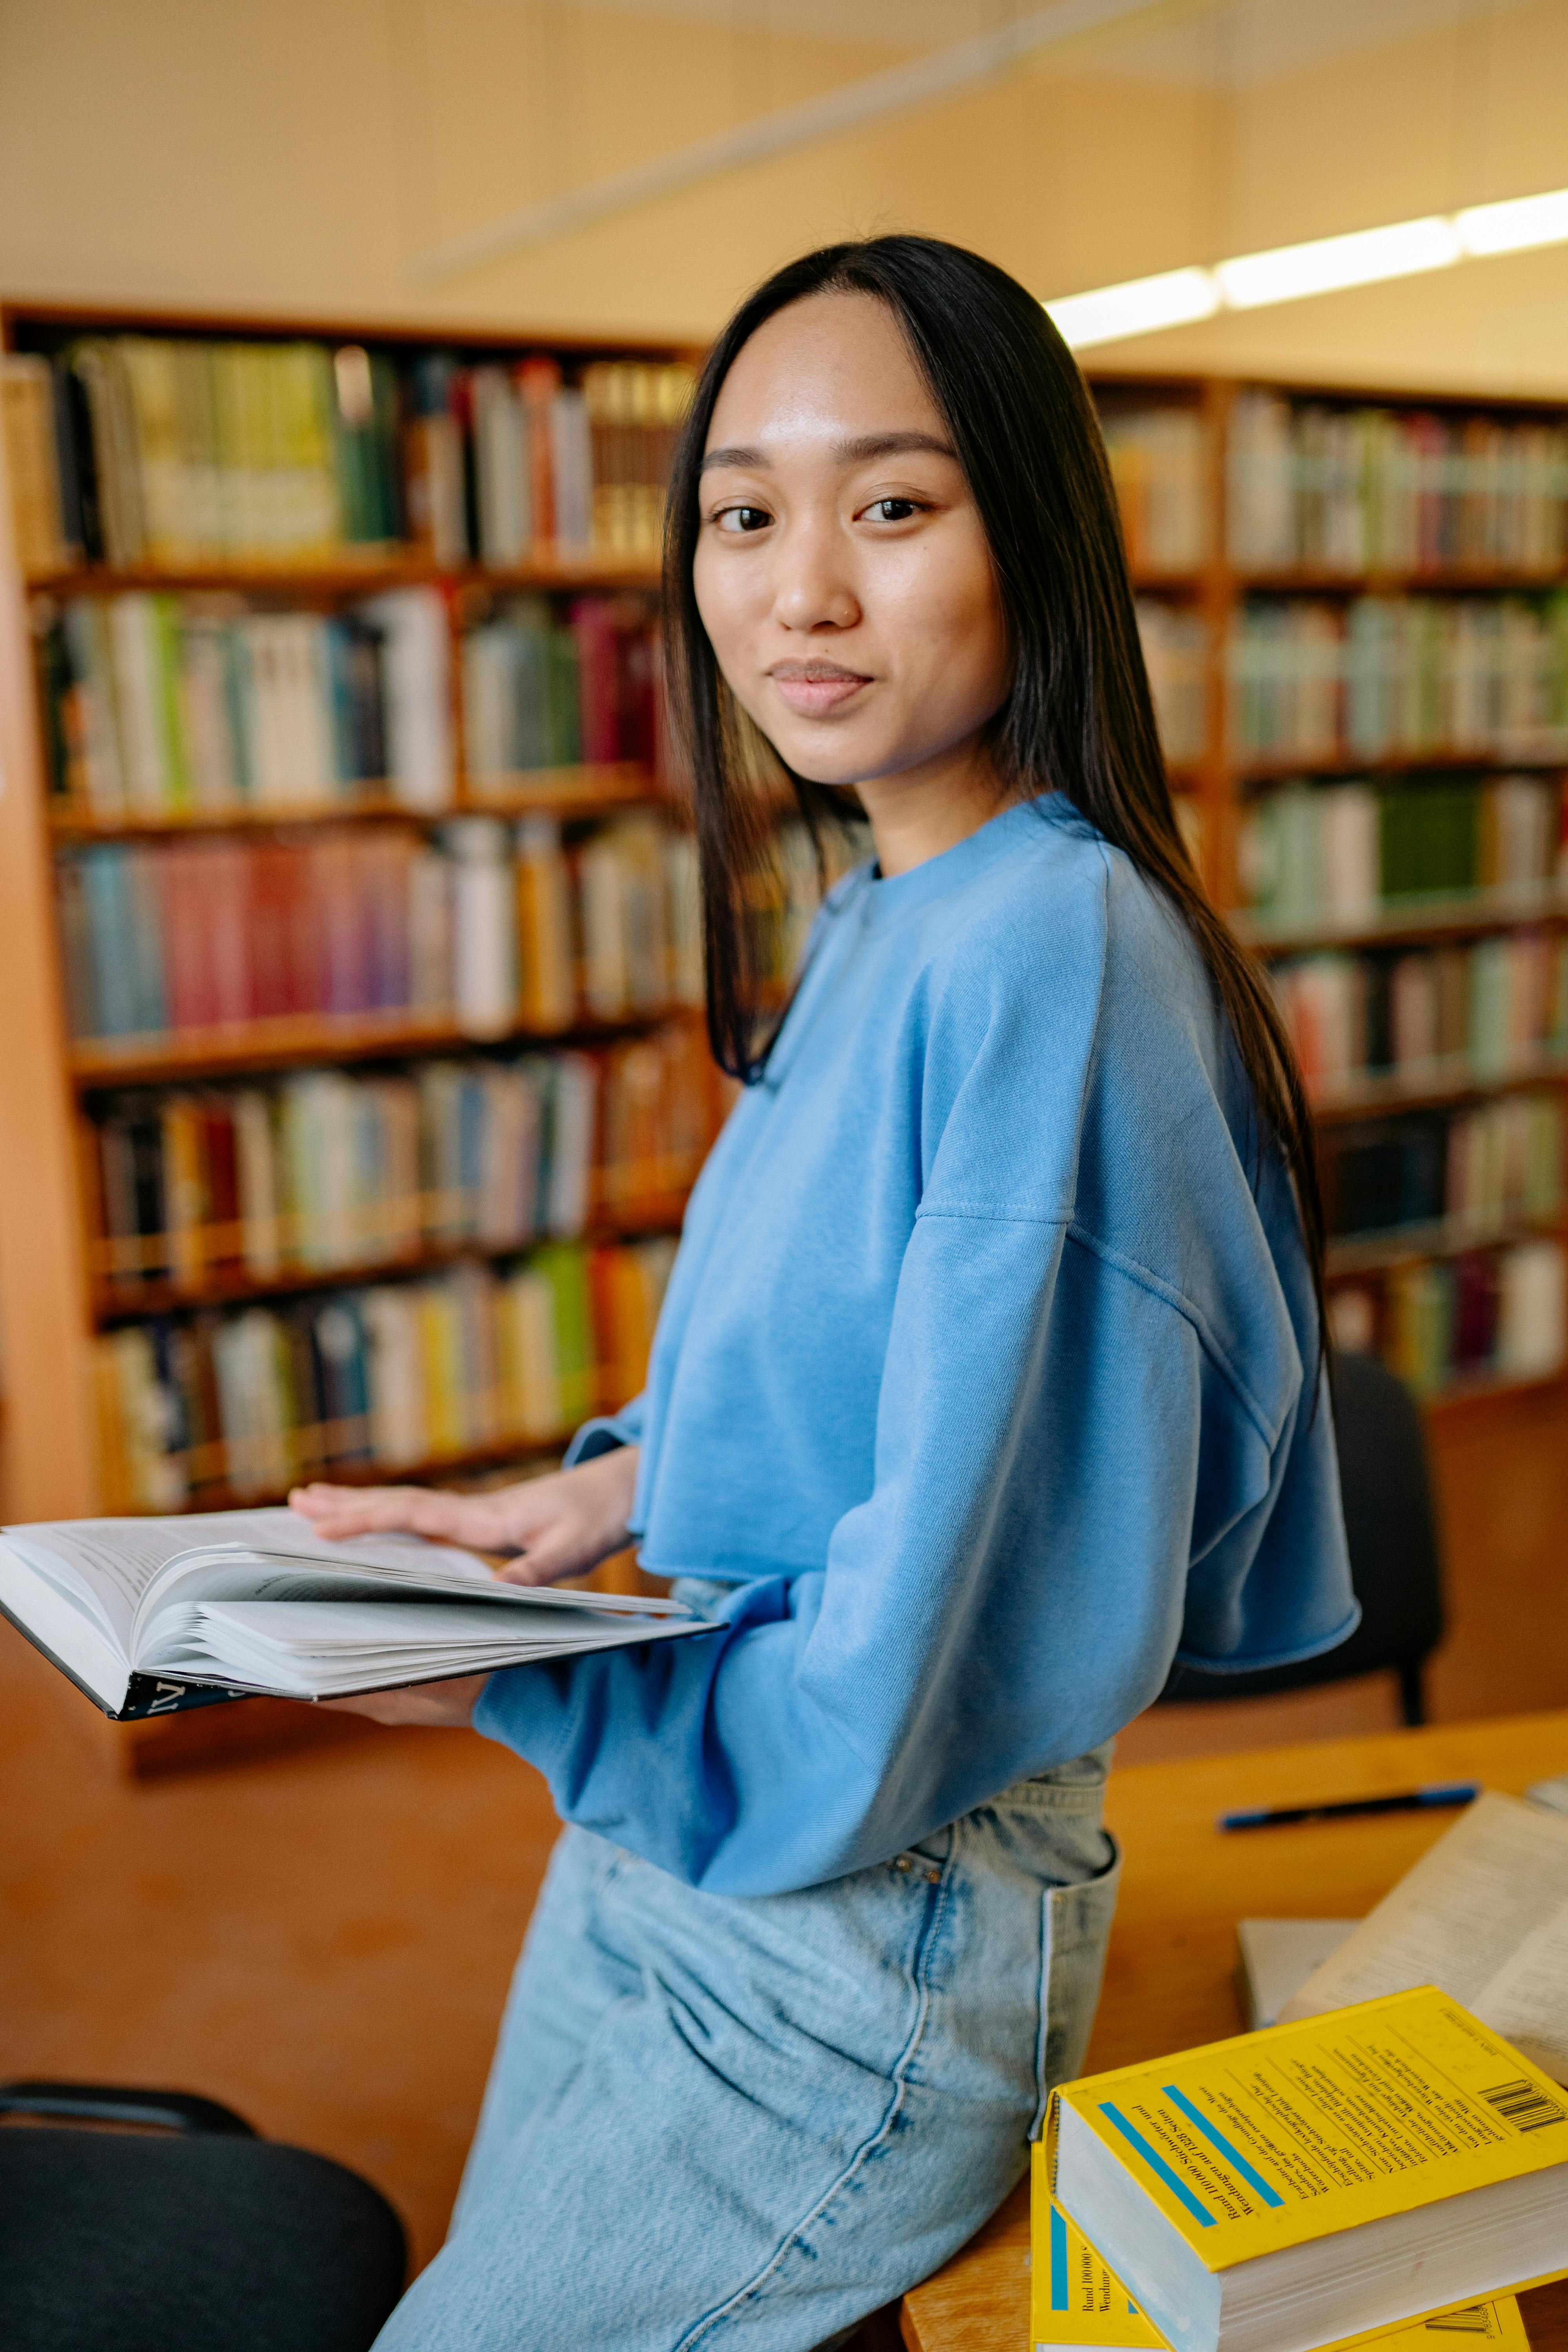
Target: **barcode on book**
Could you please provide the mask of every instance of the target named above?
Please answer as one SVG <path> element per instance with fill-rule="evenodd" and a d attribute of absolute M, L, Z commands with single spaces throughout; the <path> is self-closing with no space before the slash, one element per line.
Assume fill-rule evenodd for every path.
<path fill-rule="evenodd" d="M 1568 2113 L 1562 2105 L 1546 2095 L 1537 2084 L 1524 2078 L 1515 2078 L 1487 2089 L 1480 2094 L 1498 2113 L 1525 2131 L 1563 2121 Z"/>
<path fill-rule="evenodd" d="M 1484 2304 L 1478 2304 L 1445 2313 L 1426 2321 L 1424 2325 L 1430 2331 L 1474 2333 L 1489 2336 L 1493 2333 L 1489 2307 Z"/>

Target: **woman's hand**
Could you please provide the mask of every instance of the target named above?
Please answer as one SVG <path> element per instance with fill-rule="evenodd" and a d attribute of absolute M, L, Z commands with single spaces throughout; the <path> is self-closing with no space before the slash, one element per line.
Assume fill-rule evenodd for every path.
<path fill-rule="evenodd" d="M 406 1531 L 488 1551 L 520 1555 L 499 1571 L 504 1580 L 538 1586 L 585 1572 L 627 1544 L 639 1449 L 623 1446 L 571 1469 L 484 1493 L 465 1495 L 416 1487 L 343 1487 L 320 1482 L 291 1491 L 289 1503 L 324 1538 L 338 1541 L 366 1534 Z"/>
<path fill-rule="evenodd" d="M 324 1538 L 336 1541 L 371 1533 L 403 1531 L 519 1557 L 499 1571 L 503 1580 L 537 1586 L 585 1572 L 626 1544 L 638 1455 L 637 1447 L 622 1447 L 574 1468 L 472 1496 L 416 1487 L 351 1488 L 318 1483 L 291 1491 L 289 1503 Z M 489 1676 L 479 1675 L 323 1702 L 338 1710 L 361 1713 L 384 1724 L 465 1727 Z"/>
<path fill-rule="evenodd" d="M 471 1676 L 323 1701 L 319 1704 L 332 1710 L 359 1713 L 383 1724 L 441 1727 L 469 1727 L 474 1707 L 489 1678 L 487 1673 Z"/>

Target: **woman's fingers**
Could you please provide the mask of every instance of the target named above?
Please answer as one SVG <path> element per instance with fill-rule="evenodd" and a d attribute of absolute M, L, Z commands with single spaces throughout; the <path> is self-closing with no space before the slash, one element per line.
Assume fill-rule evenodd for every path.
<path fill-rule="evenodd" d="M 628 1541 L 626 1526 L 635 1486 L 637 1452 L 629 1447 L 564 1472 L 549 1474 L 475 1496 L 411 1486 L 345 1487 L 320 1481 L 296 1489 L 289 1501 L 328 1540 L 345 1540 L 367 1534 L 405 1531 L 493 1552 L 514 1551 L 523 1555 L 506 1571 L 510 1581 L 542 1585 L 587 1571 Z"/>
<path fill-rule="evenodd" d="M 416 1487 L 344 1488 L 320 1482 L 291 1491 L 289 1503 L 330 1540 L 342 1540 L 366 1534 L 401 1531 L 489 1549 L 502 1548 L 516 1539 L 508 1532 L 507 1515 L 497 1499 L 488 1496 L 464 1496 Z"/>
<path fill-rule="evenodd" d="M 489 1677 L 483 1675 L 320 1702 L 326 1708 L 360 1714 L 386 1725 L 413 1725 L 435 1727 L 465 1727 L 471 1723 L 472 1710 Z"/>

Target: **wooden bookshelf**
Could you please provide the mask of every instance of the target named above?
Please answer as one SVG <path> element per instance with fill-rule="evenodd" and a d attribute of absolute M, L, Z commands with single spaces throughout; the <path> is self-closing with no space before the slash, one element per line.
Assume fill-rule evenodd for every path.
<path fill-rule="evenodd" d="M 132 1086 L 156 1086 L 325 1062 L 338 1064 L 469 1050 L 479 1045 L 527 1045 L 555 1048 L 605 1043 L 638 1034 L 660 1023 L 691 1017 L 689 1006 L 661 1004 L 612 1021 L 575 1020 L 567 1027 L 545 1030 L 517 1026 L 475 1038 L 444 1014 L 427 1019 L 407 1013 L 345 1015 L 289 1015 L 150 1035 L 75 1042 L 69 1052 L 69 1073 L 79 1092 Z"/>
<path fill-rule="evenodd" d="M 193 1277 L 133 1277 L 104 1266 L 115 1245 L 100 1241 L 93 1244 L 92 1318 L 99 1328 L 154 1316 L 367 1285 L 470 1263 L 491 1263 L 522 1256 L 529 1244 L 426 1241 L 396 1254 L 346 1255 L 324 1265 L 285 1255 L 274 1271 L 261 1275 L 232 1262 L 241 1237 L 233 1228 L 217 1228 L 203 1235 L 213 1263 Z M 643 1193 L 599 1208 L 578 1238 L 589 1244 L 679 1233 L 688 1191 L 678 1188 Z"/>
<path fill-rule="evenodd" d="M 462 813 L 584 820 L 658 801 L 657 780 L 635 762 L 479 776 L 464 769 L 458 660 L 452 660 L 457 780 L 450 809 L 410 808 L 383 780 L 306 803 L 105 815 L 49 793 L 34 651 L 36 624 L 68 597 L 131 590 L 236 596 L 257 609 L 333 611 L 388 589 L 431 586 L 442 593 L 454 635 L 500 597 L 605 590 L 652 597 L 659 576 L 651 556 L 547 549 L 519 565 L 441 564 L 403 547 L 379 542 L 316 561 L 47 566 L 25 579 L 16 559 L 9 494 L 0 498 L 0 1001 L 24 1007 L 0 1066 L 0 1303 L 8 1369 L 4 1507 L 17 1517 L 91 1511 L 100 1492 L 86 1350 L 97 1330 L 130 1318 L 242 1302 L 436 1266 L 451 1258 L 434 1247 L 392 1264 L 286 1271 L 262 1284 L 230 1269 L 192 1285 L 130 1286 L 105 1276 L 80 1144 L 84 1104 L 107 1090 L 461 1050 L 469 1043 L 447 1019 L 302 1016 L 227 1029 L 71 1042 L 65 1019 L 51 870 L 57 853 L 93 845 L 379 824 L 428 830 Z M 1226 379 L 1100 372 L 1090 379 L 1107 416 L 1166 406 L 1196 421 L 1204 545 L 1175 562 L 1134 544 L 1131 573 L 1138 596 L 1204 635 L 1200 730 L 1172 759 L 1173 782 L 1194 824 L 1207 887 L 1256 952 L 1268 961 L 1319 949 L 1389 950 L 1568 924 L 1568 894 L 1559 885 L 1385 902 L 1350 920 L 1290 923 L 1243 912 L 1237 883 L 1237 838 L 1248 797 L 1281 779 L 1557 772 L 1568 759 L 1453 749 L 1280 758 L 1236 747 L 1229 733 L 1226 644 L 1243 604 L 1273 598 L 1349 599 L 1362 594 L 1531 598 L 1564 583 L 1562 570 L 1467 562 L 1350 572 L 1335 566 L 1240 564 L 1228 552 L 1226 438 L 1240 385 Z M 293 337 L 412 352 L 437 344 L 468 357 L 690 360 L 679 344 L 349 321 L 140 313 L 20 303 L 0 309 L 6 348 L 48 350 L 72 333 L 131 331 L 258 341 Z M 1545 1051 L 1504 1068 L 1373 1074 L 1322 1092 L 1324 1128 L 1409 1110 L 1435 1110 L 1568 1077 L 1563 1057 Z M 1285 383 L 1263 388 L 1331 409 L 1363 406 L 1562 424 L 1568 405 Z M 668 1230 L 679 1218 L 672 1199 L 596 1223 L 595 1235 Z M 627 1022 L 552 1033 L 540 1045 L 606 1043 L 667 1017 L 661 1007 Z M 1465 1381 L 1464 1394 L 1511 1394 L 1520 1382 Z M 1377 1246 L 1414 1255 L 1418 1236 L 1408 1232 Z M 1344 1244 L 1334 1264 L 1342 1272 L 1361 1244 Z"/>
<path fill-rule="evenodd" d="M 1542 1047 L 1490 1071 L 1467 1067 L 1381 1073 L 1309 1090 L 1314 1116 L 1320 1127 L 1362 1118 L 1387 1111 L 1442 1108 L 1568 1079 L 1568 1051 Z"/>
<path fill-rule="evenodd" d="M 651 1003 L 614 1021 L 576 1017 L 565 1027 L 474 1039 L 448 1014 L 300 1015 L 144 1036 L 72 1038 L 68 1034 L 53 880 L 55 855 L 100 843 L 317 836 L 323 829 L 375 825 L 427 833 L 463 814 L 584 822 L 647 805 L 676 815 L 661 781 L 635 760 L 470 778 L 464 766 L 459 632 L 510 596 L 626 592 L 651 605 L 660 584 L 657 556 L 619 548 L 538 546 L 520 563 L 439 562 L 411 546 L 384 541 L 343 548 L 326 557 L 42 565 L 25 577 L 17 560 L 12 491 L 0 452 L 0 992 L 26 1010 L 0 1062 L 0 1317 L 6 1351 L 2 1508 L 12 1517 L 68 1517 L 102 1507 L 89 1352 L 95 1332 L 153 1317 L 241 1305 L 443 1269 L 487 1256 L 477 1245 L 428 1244 L 400 1256 L 317 1268 L 287 1264 L 263 1280 L 234 1265 L 206 1267 L 198 1280 L 137 1283 L 115 1278 L 106 1265 L 85 1116 L 105 1092 L 309 1067 L 381 1064 L 509 1045 L 542 1051 L 609 1045 L 693 1016 L 689 1007 Z M 390 590 L 436 589 L 448 615 L 455 785 L 449 807 L 412 806 L 386 780 L 329 787 L 305 800 L 102 812 L 50 790 L 35 644 L 39 627 L 69 599 L 141 590 L 226 600 L 247 611 L 330 614 Z M 24 302 L 0 305 L 0 333 L 6 352 L 49 352 L 75 335 L 137 332 L 265 343 L 294 340 L 385 352 L 403 362 L 436 348 L 470 362 L 551 356 L 571 369 L 595 360 L 689 363 L 697 355 L 679 342 L 420 327 L 373 321 L 154 313 Z M 685 1196 L 669 1191 L 605 1200 L 581 1238 L 596 1243 L 678 1232 Z M 549 1449 L 532 1439 L 397 1470 L 395 1475 L 468 1475 Z M 206 1508 L 224 1497 L 216 1483 L 198 1496 Z"/>
<path fill-rule="evenodd" d="M 500 593 L 626 589 L 655 592 L 661 583 L 658 565 L 646 559 L 584 551 L 537 558 L 516 567 L 467 563 L 451 567 L 413 558 L 390 557 L 379 551 L 361 558 L 344 557 L 327 562 L 298 562 L 280 556 L 276 562 L 142 564 L 116 567 L 98 563 L 31 572 L 26 583 L 32 592 L 63 596 L 107 591 L 146 590 L 174 593 L 230 593 L 263 599 L 285 598 L 291 607 L 331 603 L 404 586 L 437 585 L 455 592 L 486 590 Z"/>
<path fill-rule="evenodd" d="M 1357 754 L 1347 743 L 1348 713 L 1334 741 L 1317 750 L 1277 752 L 1238 740 L 1232 720 L 1229 648 L 1244 611 L 1311 599 L 1341 612 L 1356 597 L 1521 600 L 1531 604 L 1568 584 L 1563 562 L 1480 562 L 1470 556 L 1412 562 L 1375 560 L 1361 569 L 1320 562 L 1256 562 L 1235 552 L 1229 445 L 1238 398 L 1254 388 L 1331 415 L 1375 408 L 1467 425 L 1470 421 L 1564 428 L 1568 403 L 1450 394 L 1414 395 L 1407 390 L 1090 371 L 1129 527 L 1133 587 L 1142 599 L 1203 618 L 1205 723 L 1201 751 L 1185 742 L 1170 766 L 1173 786 L 1189 814 L 1207 887 L 1243 940 L 1265 963 L 1331 950 L 1369 954 L 1470 944 L 1494 936 L 1539 931 L 1561 942 L 1568 917 L 1568 886 L 1554 878 L 1522 887 L 1387 898 L 1352 915 L 1303 918 L 1250 910 L 1240 887 L 1238 845 L 1250 802 L 1283 782 L 1437 778 L 1469 782 L 1508 773 L 1568 777 L 1568 741 L 1554 749 L 1516 736 L 1510 750 L 1464 741 Z M 1568 1081 L 1568 1045 L 1540 1045 L 1488 1058 L 1367 1070 L 1318 1086 L 1314 1108 L 1326 1139 L 1406 1113 L 1462 1111 L 1527 1088 L 1562 1089 Z M 1117 456 L 1116 421 L 1173 409 L 1190 420 L 1201 450 L 1202 542 L 1184 562 L 1161 561 L 1140 541 Z M 1338 1239 L 1330 1247 L 1331 1285 L 1382 1276 L 1390 1269 L 1565 1232 L 1562 1213 L 1552 1219 L 1482 1223 L 1456 1218 Z M 1440 1423 L 1453 1406 L 1509 1400 L 1563 1381 L 1465 1373 L 1428 1400 Z"/>

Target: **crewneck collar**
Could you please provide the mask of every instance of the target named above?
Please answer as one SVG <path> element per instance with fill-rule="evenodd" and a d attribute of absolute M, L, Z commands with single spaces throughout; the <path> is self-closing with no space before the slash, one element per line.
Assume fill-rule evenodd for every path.
<path fill-rule="evenodd" d="M 1071 813 L 1071 805 L 1059 792 L 1050 791 L 1007 806 L 954 845 L 894 877 L 880 877 L 874 865 L 867 869 L 862 898 L 863 919 L 869 927 L 899 919 L 973 878 L 1000 858 L 1016 849 L 1041 823 Z"/>

